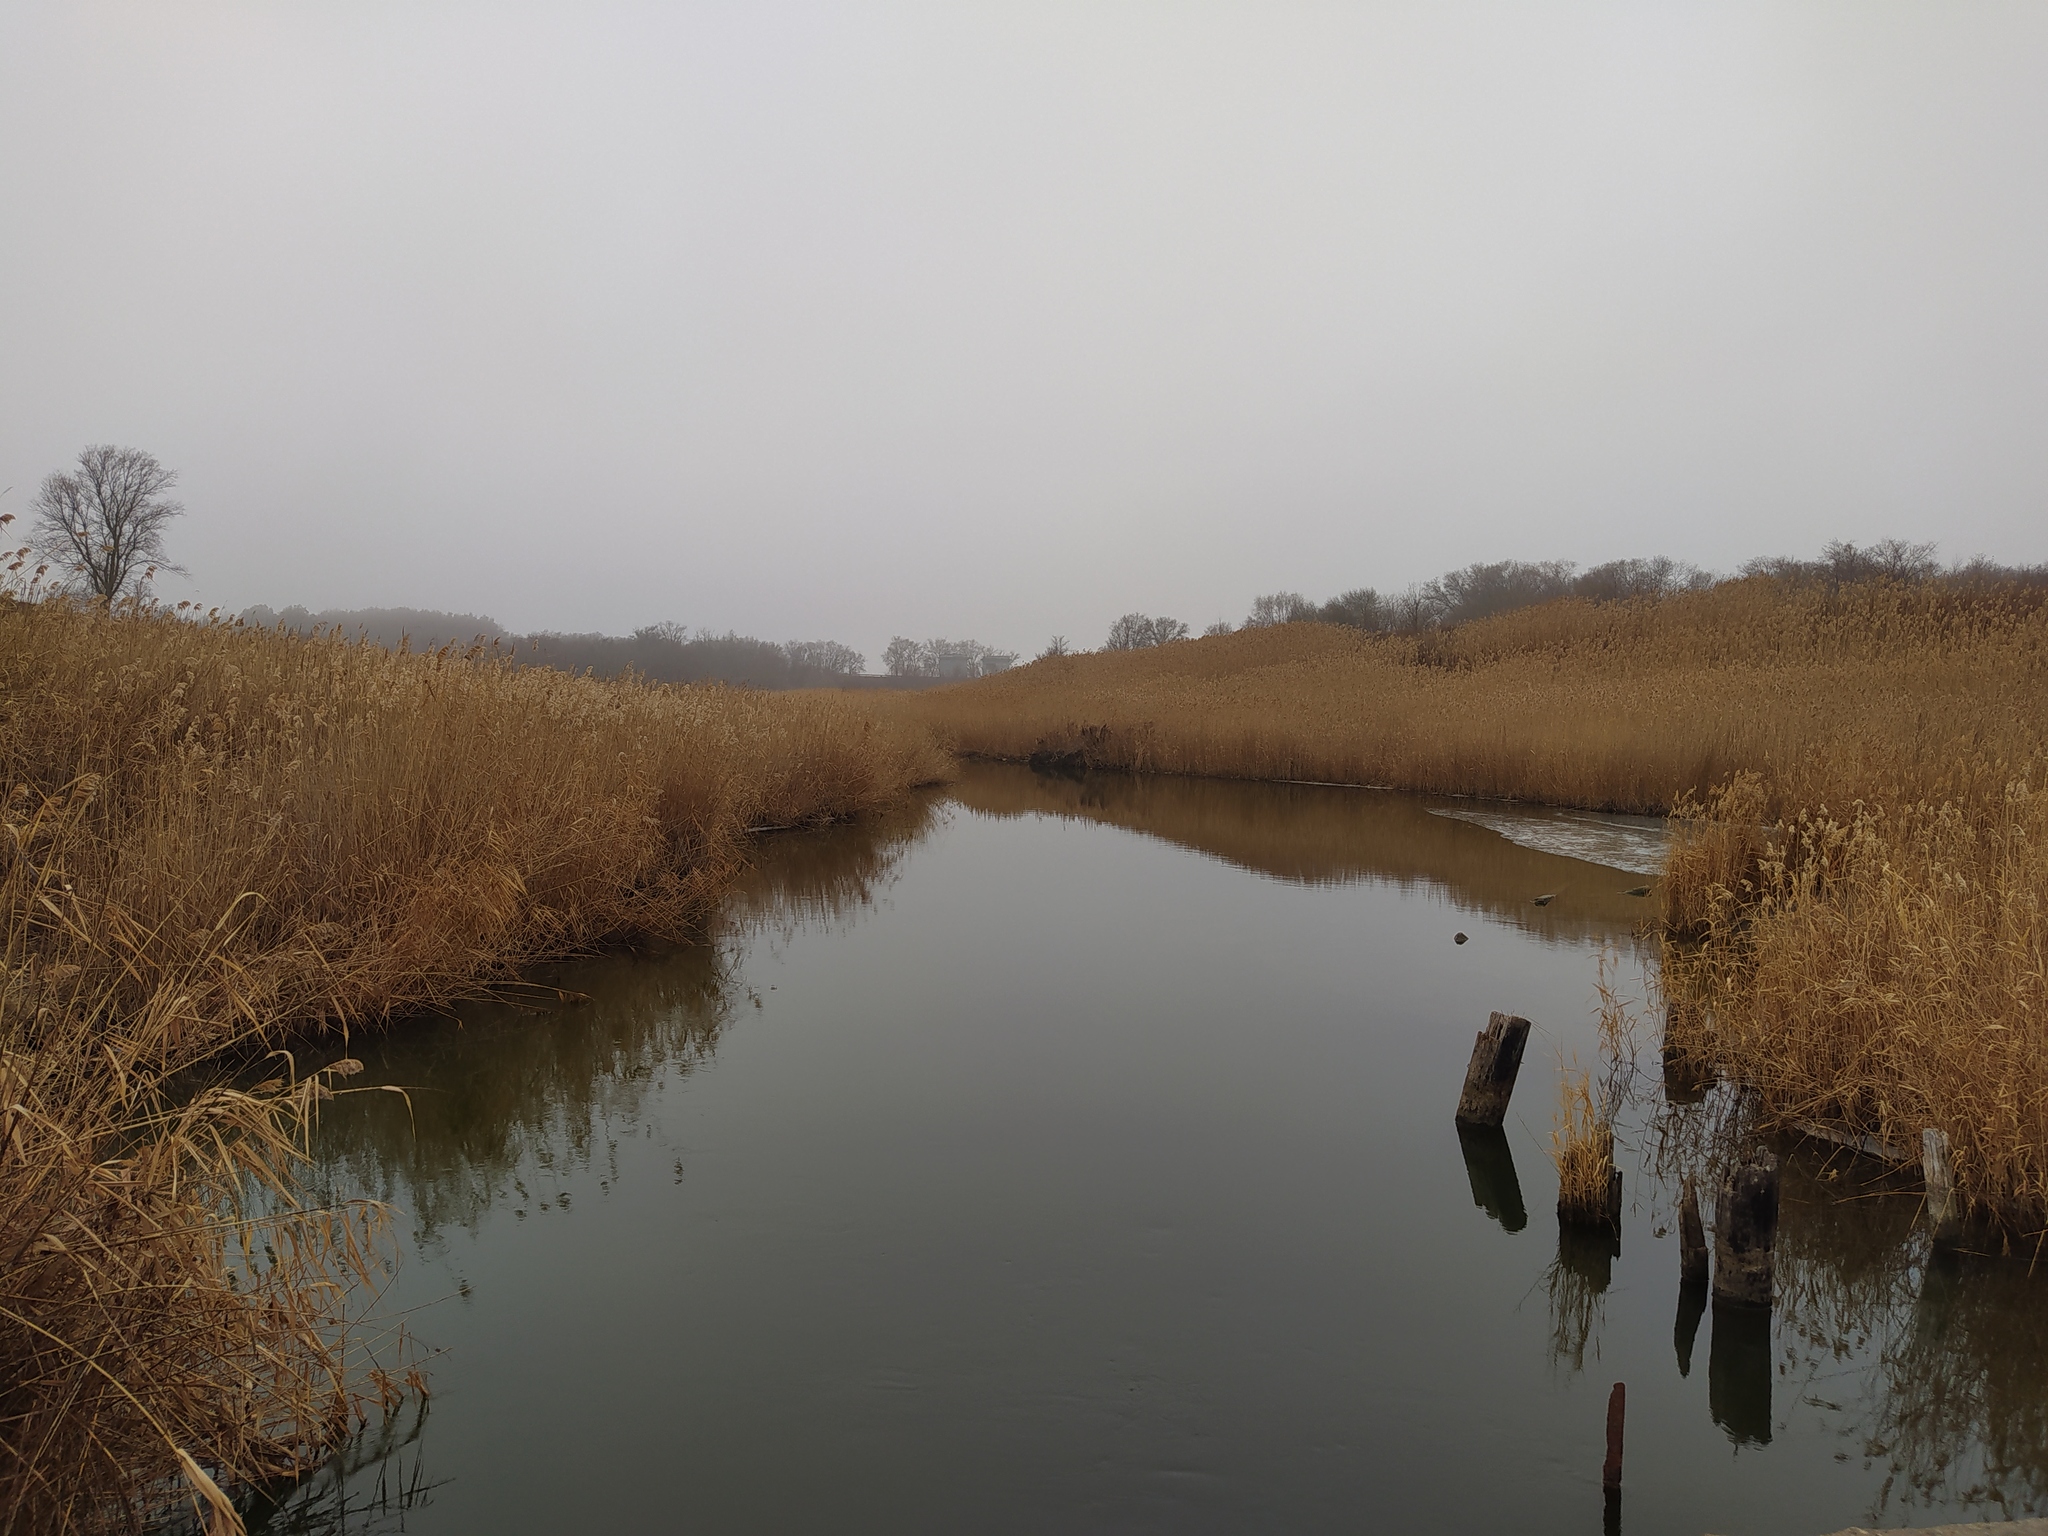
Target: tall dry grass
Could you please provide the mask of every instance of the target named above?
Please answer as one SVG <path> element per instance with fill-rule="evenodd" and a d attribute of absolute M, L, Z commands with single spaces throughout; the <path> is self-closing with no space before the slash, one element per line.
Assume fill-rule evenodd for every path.
<path fill-rule="evenodd" d="M 181 1488 L 216 1528 L 237 1524 L 223 1494 L 310 1466 L 394 1380 L 361 1362 L 349 1321 L 383 1254 L 376 1208 L 302 1209 L 292 1177 L 314 1114 L 350 1063 L 308 1074 L 283 1050 L 312 1030 L 349 1030 L 512 980 L 522 965 L 635 935 L 683 935 L 742 869 L 749 829 L 827 821 L 882 804 L 946 770 L 930 739 L 833 699 L 602 682 L 510 667 L 478 652 L 410 655 L 172 618 L 0 599 L 0 873 L 6 946 L 0 1012 L 0 1531 L 82 1531 L 135 1523 Z M 267 1082 L 237 1090 L 226 1073 L 275 1051 Z"/>
<path fill-rule="evenodd" d="M 1759 828 L 1741 791 L 1692 809 L 1672 854 L 1668 904 L 1684 913 L 1696 942 L 1666 944 L 1665 983 L 1687 1034 L 1686 1049 L 1757 1090 L 1767 1119 L 1819 1122 L 1916 1152 L 1927 1128 L 1947 1135 L 1958 1188 L 1978 1215 L 2014 1238 L 2048 1228 L 2048 761 L 2018 771 L 1994 800 L 1851 805 L 1838 815 L 1819 810 Z"/>
<path fill-rule="evenodd" d="M 955 750 L 1013 760 L 1046 753 L 1096 767 L 1209 776 L 1336 781 L 1638 812 L 1661 812 L 1748 769 L 1758 774 L 1768 815 L 1854 800 L 1981 799 L 2003 786 L 2006 765 L 2028 760 L 2044 743 L 2040 699 L 2048 694 L 2048 593 L 2020 587 L 1974 591 L 1881 582 L 1832 589 L 1755 579 L 1652 603 L 1561 602 L 1422 636 L 1372 636 L 1326 624 L 1290 624 L 1140 651 L 1051 658 L 975 683 L 868 700 L 877 711 L 928 725 Z"/>

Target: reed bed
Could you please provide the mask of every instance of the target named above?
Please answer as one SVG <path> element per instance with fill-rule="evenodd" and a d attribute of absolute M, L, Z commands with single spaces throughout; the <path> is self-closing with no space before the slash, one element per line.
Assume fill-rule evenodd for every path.
<path fill-rule="evenodd" d="M 0 984 L 0 1533 L 132 1529 L 180 1496 L 211 1529 L 236 1529 L 239 1493 L 314 1465 L 363 1414 L 406 1388 L 402 1369 L 367 1358 L 355 1320 L 389 1257 L 381 1209 L 359 1202 L 308 1210 L 294 1181 L 320 1102 L 348 1085 L 349 1059 L 306 1072 L 293 1056 L 334 1057 L 317 1032 L 346 1032 L 514 981 L 522 966 L 639 935 L 685 936 L 742 869 L 750 830 L 824 822 L 888 803 L 947 768 L 927 736 L 834 699 L 594 680 L 511 666 L 481 650 L 412 655 L 151 614 L 0 600 L 0 869 L 6 949 Z"/>
<path fill-rule="evenodd" d="M 2027 761 L 2044 743 L 2039 699 L 2048 695 L 2048 593 L 2020 587 L 1975 590 L 1878 582 L 1834 588 L 1755 578 L 1652 603 L 1561 602 L 1420 636 L 1370 635 L 1328 624 L 1289 624 L 1137 651 L 1050 658 L 975 683 L 869 699 L 874 710 L 927 725 L 955 751 L 1021 761 L 1038 753 L 1091 767 L 1253 779 L 1330 781 L 1658 814 L 1749 769 L 1759 776 L 1762 815 L 1854 801 L 1979 800 L 2003 791 L 2005 764 Z"/>
<path fill-rule="evenodd" d="M 1685 1050 L 1757 1090 L 1765 1119 L 1787 1125 L 1816 1121 L 1917 1154 L 1923 1130 L 1939 1130 L 1948 1138 L 1957 1186 L 1982 1222 L 2032 1254 L 2048 1221 L 2048 763 L 2020 771 L 1991 803 L 1927 802 L 1851 806 L 1838 816 L 1816 811 L 1761 828 L 1748 818 L 1749 797 L 1739 792 L 1691 809 L 1672 855 L 1670 906 L 1680 909 L 1696 942 L 1666 942 L 1664 970 Z"/>

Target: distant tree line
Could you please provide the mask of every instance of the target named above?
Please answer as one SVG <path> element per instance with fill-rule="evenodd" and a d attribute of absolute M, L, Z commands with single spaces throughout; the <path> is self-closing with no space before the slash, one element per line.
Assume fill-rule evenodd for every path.
<path fill-rule="evenodd" d="M 315 613 L 296 605 L 278 611 L 259 605 L 241 614 L 246 623 L 306 633 L 318 629 L 397 649 L 402 643 L 417 651 L 482 642 L 500 647 L 518 663 L 612 677 L 628 670 L 657 682 L 721 681 L 767 689 L 838 685 L 867 671 L 864 655 L 829 639 L 778 644 L 732 633 L 693 632 L 674 622 L 646 626 L 627 636 L 549 632 L 515 635 L 485 616 L 408 608 L 332 609 Z"/>
<path fill-rule="evenodd" d="M 525 638 L 519 649 L 520 661 L 608 677 L 628 669 L 657 682 L 722 681 L 764 689 L 834 686 L 867 671 L 863 654 L 828 639 L 777 644 L 729 632 L 721 635 L 702 629 L 692 633 L 673 622 L 646 626 L 624 637 L 595 634 L 538 633 Z"/>
<path fill-rule="evenodd" d="M 1565 598 L 1604 602 L 1660 599 L 1713 587 L 1721 578 L 1685 562 L 1657 557 L 1611 561 L 1580 572 L 1573 563 L 1508 561 L 1474 564 L 1392 594 L 1360 587 L 1318 604 L 1297 593 L 1284 591 L 1255 597 L 1245 628 L 1295 622 L 1333 623 L 1373 632 L 1411 633 L 1444 628 Z M 1905 582 L 2048 584 L 2048 566 L 2005 566 L 1981 558 L 1945 569 L 1935 557 L 1933 545 L 1887 540 L 1865 547 L 1838 541 L 1827 546 L 1819 559 L 1766 558 L 1748 561 L 1739 572 L 1741 578 L 1764 576 L 1788 582 L 1838 584 L 1882 578 Z M 1225 624 L 1209 632 L 1228 632 Z"/>
<path fill-rule="evenodd" d="M 1112 625 L 1104 649 L 1112 651 L 1126 651 L 1150 648 L 1187 638 L 1190 630 L 1186 623 L 1168 616 L 1149 617 L 1141 613 L 1130 613 L 1121 617 Z"/>
<path fill-rule="evenodd" d="M 1298 592 L 1282 591 L 1256 596 L 1241 627 L 1254 629 L 1299 622 L 1331 623 L 1375 633 L 1414 633 L 1441 629 L 1565 598 L 1602 602 L 1660 599 L 1713 587 L 1722 578 L 1689 563 L 1665 557 L 1618 559 L 1582 571 L 1565 561 L 1476 563 L 1394 593 L 1359 587 L 1319 603 Z M 1836 585 L 1881 578 L 1908 583 L 2048 585 L 2048 565 L 2007 566 L 1981 558 L 1944 568 L 1932 544 L 1887 539 L 1864 547 L 1840 541 L 1827 545 L 1819 559 L 1761 558 L 1743 564 L 1738 577 Z M 1189 627 L 1177 619 L 1130 613 L 1113 623 L 1103 649 L 1120 651 L 1150 648 L 1189 637 Z M 1065 637 L 1055 636 L 1040 658 L 1070 654 Z M 1232 633 L 1236 626 L 1221 620 L 1203 631 L 1210 636 Z"/>
<path fill-rule="evenodd" d="M 1580 573 L 1570 561 L 1476 563 L 1391 594 L 1368 587 L 1353 589 L 1317 605 L 1299 593 L 1285 591 L 1256 597 L 1244 626 L 1252 629 L 1293 622 L 1326 622 L 1374 632 L 1412 632 L 1443 628 L 1568 597 L 1602 601 L 1660 598 L 1713 585 L 1712 575 L 1683 562 L 1659 557 L 1611 561 Z"/>
<path fill-rule="evenodd" d="M 952 676 L 967 677 L 987 675 L 1006 669 L 1015 663 L 1017 656 L 974 639 L 954 640 L 939 638 L 917 641 L 903 635 L 891 639 L 883 654 L 884 670 L 891 676 L 911 678 Z"/>

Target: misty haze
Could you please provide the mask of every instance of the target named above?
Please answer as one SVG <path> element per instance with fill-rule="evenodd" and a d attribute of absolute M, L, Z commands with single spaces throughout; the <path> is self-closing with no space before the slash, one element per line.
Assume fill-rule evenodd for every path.
<path fill-rule="evenodd" d="M 638 1531 L 1407 1531 L 1789 1536 L 2048 1531 L 2048 432 L 2048 12 L 2031 5 L 980 4 L 206 5 L 23 1 L 0 15 L 0 1188 L 0 1536 Z"/>

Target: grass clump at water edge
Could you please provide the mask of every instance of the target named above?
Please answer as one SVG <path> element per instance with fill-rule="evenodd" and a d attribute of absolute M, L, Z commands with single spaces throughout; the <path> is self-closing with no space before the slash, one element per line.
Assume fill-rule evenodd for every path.
<path fill-rule="evenodd" d="M 1611 1117 L 1595 1094 L 1588 1071 L 1581 1069 L 1561 1073 L 1559 1109 L 1551 1133 L 1551 1153 L 1559 1181 L 1557 1209 L 1561 1222 L 1585 1226 L 1618 1226 L 1618 1176 L 1614 1156 L 1614 1133 Z"/>

